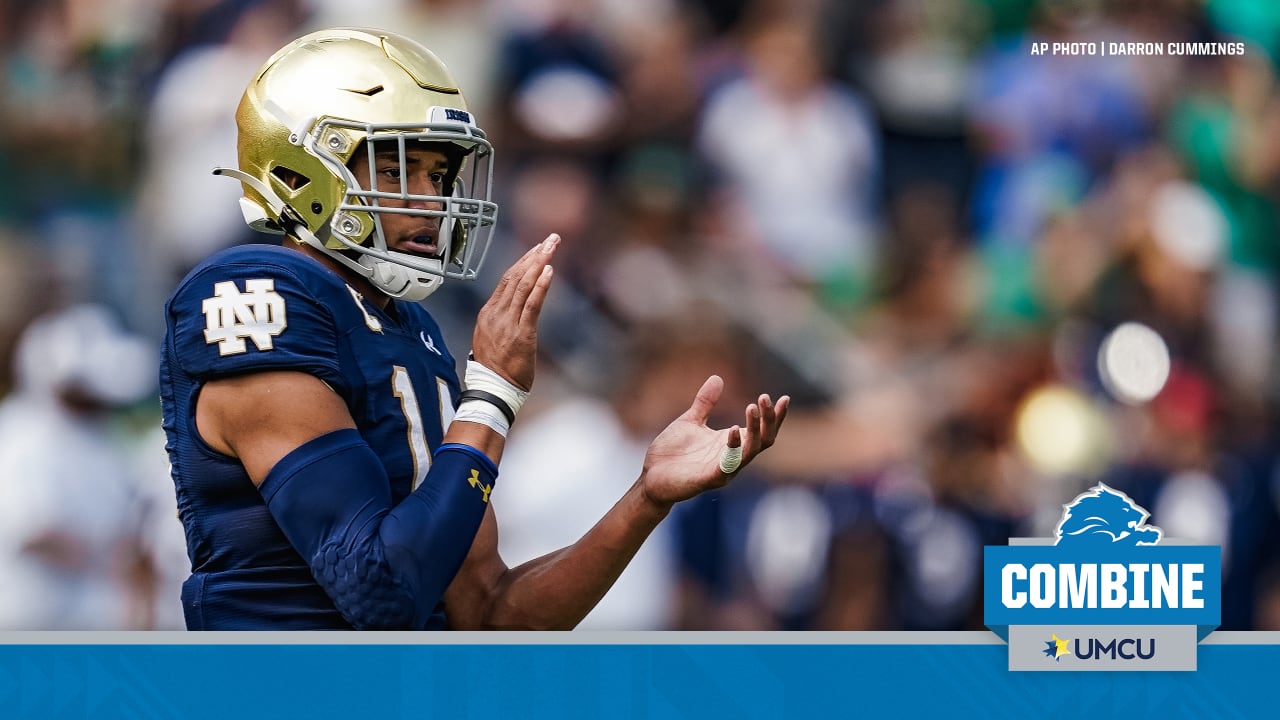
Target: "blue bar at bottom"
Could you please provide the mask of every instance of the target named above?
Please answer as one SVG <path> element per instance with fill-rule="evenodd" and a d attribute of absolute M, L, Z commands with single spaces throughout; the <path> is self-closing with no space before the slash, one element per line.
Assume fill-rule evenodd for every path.
<path fill-rule="evenodd" d="M 0 717 L 189 718 L 471 718 L 505 716 L 528 718 L 642 718 L 955 717 L 1016 718 L 1057 716 L 1069 708 L 1072 716 L 1188 718 L 1274 715 L 1274 699 L 1266 692 L 1280 663 L 1280 645 L 1200 645 L 1198 670 L 1191 673 L 1009 673 L 1005 645 L 778 645 L 172 645 L 0 645 Z"/>

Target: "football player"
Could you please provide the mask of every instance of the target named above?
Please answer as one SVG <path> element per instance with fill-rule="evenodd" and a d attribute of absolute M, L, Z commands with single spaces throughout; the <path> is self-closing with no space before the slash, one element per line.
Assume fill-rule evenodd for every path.
<path fill-rule="evenodd" d="M 489 198 L 493 149 L 442 62 L 405 37 L 375 30 L 337 29 L 308 34 L 275 53 L 252 79 L 238 108 L 238 168 L 217 171 L 243 183 L 242 211 L 251 227 L 285 235 L 283 246 L 241 246 L 217 253 L 191 271 L 168 301 L 161 373 L 164 429 L 193 571 L 181 594 L 190 629 L 300 629 L 571 628 L 593 607 L 674 503 L 723 484 L 775 440 L 790 400 L 762 395 L 745 409 L 743 425 L 715 431 L 705 423 L 724 386 L 714 375 L 697 392 L 689 409 L 653 440 L 635 484 L 585 536 L 569 547 L 509 570 L 497 554 L 497 521 L 489 504 L 506 436 L 533 384 L 538 321 L 560 239 L 553 234 L 510 266 L 479 313 L 463 379 L 431 315 L 419 304 L 447 278 L 474 279 L 493 231 L 498 208 Z"/>

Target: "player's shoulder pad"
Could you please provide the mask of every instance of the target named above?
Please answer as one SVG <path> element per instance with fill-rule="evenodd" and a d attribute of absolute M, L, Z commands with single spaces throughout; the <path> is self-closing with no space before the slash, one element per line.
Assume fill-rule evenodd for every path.
<path fill-rule="evenodd" d="M 333 273 L 300 252 L 275 246 L 253 245 L 236 247 L 216 253 L 192 270 L 177 288 L 166 307 L 166 321 L 175 358 L 190 375 L 207 378 L 267 369 L 294 369 L 309 372 L 331 382 L 340 382 L 336 328 L 329 297 L 346 286 Z"/>

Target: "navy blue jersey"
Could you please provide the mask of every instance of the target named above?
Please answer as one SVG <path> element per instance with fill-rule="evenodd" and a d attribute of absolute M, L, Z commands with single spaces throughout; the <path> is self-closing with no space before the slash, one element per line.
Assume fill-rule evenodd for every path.
<path fill-rule="evenodd" d="M 265 370 L 294 370 L 310 373 L 328 384 L 345 402 L 360 434 L 385 466 L 394 502 L 399 502 L 423 480 L 454 411 L 460 390 L 456 367 L 434 319 L 418 304 L 392 301 L 385 312 L 361 296 L 335 273 L 300 251 L 254 244 L 215 253 L 186 277 L 166 304 L 166 330 L 161 365 L 163 425 L 193 572 L 181 593 L 189 629 L 318 629 L 350 627 L 315 580 L 308 565 L 285 538 L 239 461 L 210 449 L 195 428 L 195 401 L 203 384 L 212 379 Z M 428 626 L 443 626 L 443 615 L 438 609 Z"/>

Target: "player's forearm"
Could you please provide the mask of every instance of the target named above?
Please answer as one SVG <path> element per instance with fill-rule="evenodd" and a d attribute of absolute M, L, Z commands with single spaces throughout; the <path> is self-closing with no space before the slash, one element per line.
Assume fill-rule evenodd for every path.
<path fill-rule="evenodd" d="M 358 629 L 421 629 L 465 559 L 468 544 L 457 539 L 474 536 L 486 511 L 498 468 L 470 446 L 445 443 L 434 453 L 432 465 L 420 487 L 394 504 L 384 466 L 355 429 L 343 429 L 321 436 L 290 453 L 273 468 L 259 488 L 269 511 L 292 545 L 309 564 L 316 579 L 345 619 Z"/>
<path fill-rule="evenodd" d="M 449 444 L 453 443 L 467 445 L 481 452 L 496 464 L 500 462 L 505 443 L 505 437 L 487 426 L 474 422 L 460 421 L 451 423 L 444 437 L 444 443 Z"/>
<path fill-rule="evenodd" d="M 591 611 L 612 586 L 646 539 L 669 512 L 670 506 L 656 503 L 645 497 L 638 481 L 593 528 L 574 544 L 530 561 L 507 571 L 499 581 L 485 625 L 497 629 L 572 629 Z"/>

